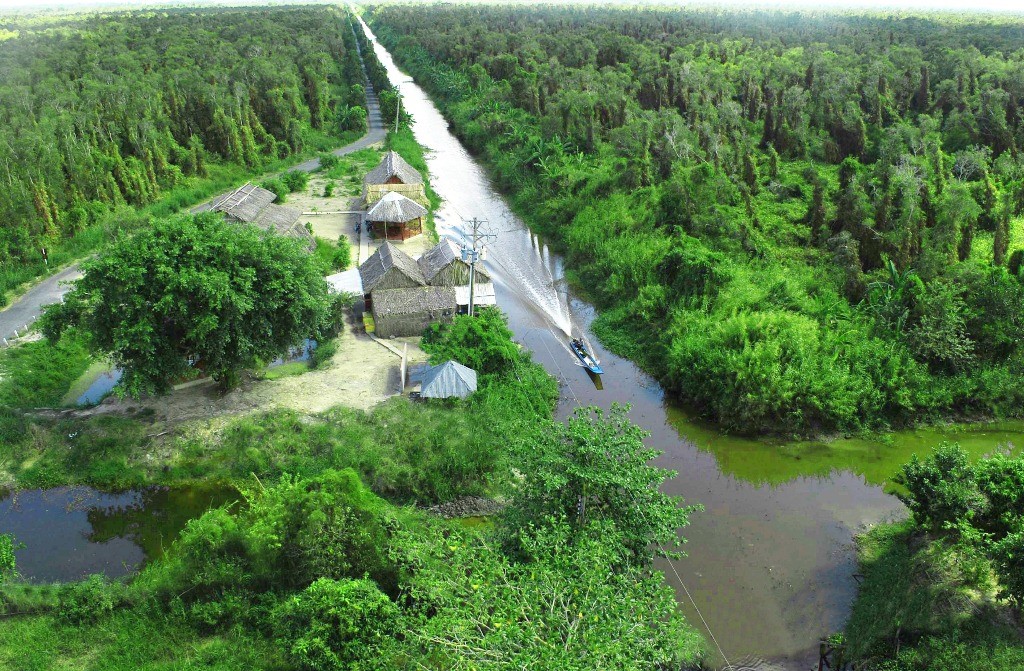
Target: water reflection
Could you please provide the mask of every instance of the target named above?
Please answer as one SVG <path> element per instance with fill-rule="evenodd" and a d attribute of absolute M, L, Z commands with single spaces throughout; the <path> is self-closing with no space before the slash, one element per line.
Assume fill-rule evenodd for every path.
<path fill-rule="evenodd" d="M 500 230 L 487 261 L 501 308 L 507 313 L 517 340 L 534 353 L 534 358 L 563 383 L 557 414 L 563 418 L 580 405 L 631 404 L 630 419 L 651 433 L 646 442 L 663 453 L 656 464 L 679 472 L 664 489 L 706 507 L 683 532 L 689 556 L 671 566 L 660 563 L 690 622 L 702 630 L 704 620 L 731 661 L 753 669 L 808 669 L 817 666 L 817 640 L 843 627 L 856 591 L 853 534 L 873 524 L 906 514 L 902 504 L 887 491 L 889 478 L 913 451 L 923 452 L 947 436 L 959 440 L 975 454 L 991 451 L 1000 443 L 1024 444 L 1024 423 L 959 430 L 908 432 L 881 440 L 849 439 L 826 443 L 736 439 L 694 422 L 669 402 L 657 381 L 632 363 L 605 350 L 591 334 L 594 307 L 574 296 L 564 279 L 562 260 L 524 226 L 456 138 L 424 92 L 397 70 L 389 54 L 374 41 L 375 52 L 401 90 L 417 141 L 425 147 L 432 186 L 444 200 L 440 233 L 457 237 L 464 233 L 453 222 L 480 215 Z M 567 332 L 588 336 L 605 373 L 598 388 L 564 348 Z M 711 662 L 723 665 L 725 660 L 715 654 Z M 685 594 L 684 583 L 697 608 Z"/>
<path fill-rule="evenodd" d="M 206 510 L 236 501 L 240 497 L 235 489 L 214 487 L 180 488 L 157 487 L 118 493 L 105 493 L 86 487 L 61 487 L 54 489 L 6 491 L 0 499 L 0 533 L 11 533 L 24 547 L 16 551 L 17 569 L 22 576 L 36 582 L 65 581 L 76 580 L 93 573 L 102 573 L 112 578 L 134 573 L 145 561 L 159 557 L 191 519 L 198 517 Z"/>

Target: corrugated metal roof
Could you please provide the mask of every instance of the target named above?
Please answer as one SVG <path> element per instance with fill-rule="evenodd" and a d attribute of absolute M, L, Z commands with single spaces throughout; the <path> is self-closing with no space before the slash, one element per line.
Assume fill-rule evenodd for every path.
<path fill-rule="evenodd" d="M 393 177 L 398 177 L 404 184 L 421 184 L 423 180 L 421 175 L 398 154 L 394 151 L 389 151 L 382 159 L 379 165 L 365 175 L 364 182 L 370 184 L 383 184 L 387 182 Z"/>
<path fill-rule="evenodd" d="M 360 272 L 358 268 L 353 268 L 324 278 L 328 283 L 333 291 L 339 293 L 345 293 L 359 295 L 364 295 L 363 286 Z"/>
<path fill-rule="evenodd" d="M 492 305 L 496 305 L 496 297 L 493 283 L 475 283 L 474 296 L 474 306 Z M 454 286 L 456 294 L 456 301 L 458 305 L 469 305 L 469 286 Z"/>
<path fill-rule="evenodd" d="M 374 222 L 404 223 L 420 217 L 426 216 L 428 210 L 414 201 L 396 192 L 388 192 L 366 214 L 366 221 Z"/>
<path fill-rule="evenodd" d="M 386 241 L 359 267 L 364 293 L 371 293 L 390 269 L 395 268 L 420 285 L 427 285 L 418 264 L 414 260 L 395 246 L 390 241 Z"/>
<path fill-rule="evenodd" d="M 448 398 L 455 397 L 464 398 L 477 390 L 477 375 L 476 371 L 451 360 L 428 369 L 423 374 L 421 385 L 421 396 L 428 398 Z"/>

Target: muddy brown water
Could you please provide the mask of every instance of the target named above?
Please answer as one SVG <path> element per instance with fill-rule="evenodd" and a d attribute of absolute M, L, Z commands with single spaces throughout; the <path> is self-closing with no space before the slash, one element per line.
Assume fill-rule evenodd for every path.
<path fill-rule="evenodd" d="M 856 591 L 854 534 L 879 522 L 903 516 L 906 510 L 890 490 L 889 479 L 912 452 L 922 453 L 945 439 L 958 440 L 975 455 L 993 451 L 1000 445 L 1024 445 L 1024 423 L 932 429 L 895 434 L 875 440 L 849 439 L 827 443 L 744 439 L 728 436 L 692 420 L 669 401 L 657 381 L 627 360 L 607 352 L 589 333 L 595 309 L 576 296 L 564 280 L 562 261 L 515 216 L 471 155 L 461 145 L 424 91 L 396 67 L 391 57 L 374 39 L 376 53 L 401 91 L 417 140 L 425 147 L 432 186 L 445 201 L 436 216 L 439 235 L 466 240 L 465 218 L 486 218 L 488 256 L 485 265 L 495 282 L 499 306 L 508 314 L 517 339 L 533 352 L 535 359 L 562 382 L 558 415 L 569 415 L 577 405 L 608 407 L 614 402 L 631 404 L 631 419 L 651 433 L 647 443 L 663 452 L 656 464 L 679 472 L 664 489 L 705 507 L 685 530 L 687 558 L 661 565 L 691 623 L 709 639 L 713 666 L 749 669 L 816 669 L 818 638 L 842 629 Z M 605 372 L 599 384 L 580 367 L 565 345 L 568 331 L 589 338 Z M 709 629 L 722 651 L 710 640 Z"/>

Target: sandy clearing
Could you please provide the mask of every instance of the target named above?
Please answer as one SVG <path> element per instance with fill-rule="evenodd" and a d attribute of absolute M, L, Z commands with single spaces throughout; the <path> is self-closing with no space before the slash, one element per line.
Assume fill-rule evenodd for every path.
<path fill-rule="evenodd" d="M 300 375 L 274 380 L 246 379 L 240 387 L 221 396 L 212 380 L 170 392 L 163 396 L 138 401 L 127 399 L 109 399 L 95 409 L 80 411 L 79 416 L 110 413 L 124 413 L 152 410 L 158 420 L 172 424 L 284 408 L 309 413 L 321 412 L 338 405 L 367 410 L 397 393 L 400 370 L 400 358 L 361 332 L 355 334 L 350 324 L 339 338 L 339 349 L 330 362 L 321 368 Z M 427 355 L 418 347 L 419 338 L 405 338 L 391 342 L 399 348 L 408 343 L 408 358 L 411 363 L 426 361 Z"/>

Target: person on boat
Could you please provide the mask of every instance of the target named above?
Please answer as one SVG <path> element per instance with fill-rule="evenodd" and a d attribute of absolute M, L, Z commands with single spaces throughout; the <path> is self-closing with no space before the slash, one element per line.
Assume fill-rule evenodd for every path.
<path fill-rule="evenodd" d="M 572 343 L 576 348 L 585 354 L 586 352 L 584 345 L 581 339 L 577 338 L 573 338 Z"/>

